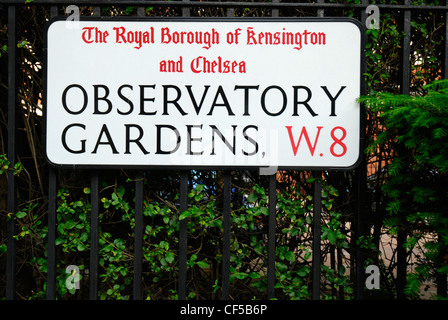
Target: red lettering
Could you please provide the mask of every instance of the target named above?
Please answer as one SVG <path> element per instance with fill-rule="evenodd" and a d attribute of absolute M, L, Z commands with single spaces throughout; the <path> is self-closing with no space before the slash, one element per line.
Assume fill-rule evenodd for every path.
<path fill-rule="evenodd" d="M 92 30 L 95 28 L 93 27 L 85 27 L 81 29 L 83 30 L 82 34 L 82 40 L 87 43 L 91 43 L 95 40 L 92 39 Z"/>
<path fill-rule="evenodd" d="M 115 27 L 112 29 L 116 31 L 116 42 L 119 43 L 125 43 L 127 42 L 125 36 L 124 38 L 125 29 L 122 25 L 121 27 Z"/>
<path fill-rule="evenodd" d="M 171 40 L 170 32 L 168 27 L 164 27 L 166 28 L 161 28 L 161 43 L 169 43 Z"/>
<path fill-rule="evenodd" d="M 236 61 L 224 60 L 219 56 L 214 60 L 209 60 L 203 56 L 199 56 L 191 61 L 190 65 L 190 69 L 191 69 L 193 73 L 246 73 L 246 66 L 245 61 L 239 61 L 241 62 Z"/>
<path fill-rule="evenodd" d="M 302 127 L 302 130 L 299 137 L 297 144 L 294 144 L 294 140 L 292 130 L 292 126 L 284 126 L 287 128 L 291 144 L 293 150 L 294 156 L 296 156 L 302 137 L 303 136 L 304 136 L 312 157 L 314 153 L 320 133 L 320 132 L 323 127 L 321 126 L 317 126 L 318 131 L 317 132 L 315 140 L 313 145 L 311 145 L 311 142 L 309 136 L 307 132 L 306 127 Z"/>
<path fill-rule="evenodd" d="M 345 128 L 341 127 L 337 127 L 333 128 L 330 134 L 334 142 L 333 143 L 330 147 L 330 151 L 333 156 L 337 157 L 341 157 L 346 154 L 347 150 L 347 146 L 342 142 L 345 138 L 347 134 Z M 335 153 L 334 149 L 336 145 L 340 145 L 342 148 L 342 152 L 338 154 L 336 153 Z M 341 138 L 337 138 L 334 133 L 335 133 L 336 130 L 338 130 L 342 131 L 342 135 Z"/>
<path fill-rule="evenodd" d="M 95 27 L 85 27 L 81 30 L 83 30 L 82 35 L 82 40 L 87 43 L 94 43 L 92 42 L 99 43 L 107 43 L 107 38 L 109 34 L 107 31 L 102 31 Z"/>

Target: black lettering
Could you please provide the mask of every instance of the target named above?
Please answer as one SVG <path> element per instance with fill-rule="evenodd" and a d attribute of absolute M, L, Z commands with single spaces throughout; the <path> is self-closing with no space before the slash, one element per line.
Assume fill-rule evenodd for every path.
<path fill-rule="evenodd" d="M 156 148 L 156 154 L 171 154 L 177 151 L 180 146 L 181 138 L 179 132 L 174 126 L 168 125 L 156 125 L 157 129 L 157 133 L 156 135 L 157 139 Z M 177 138 L 177 140 L 175 148 L 171 150 L 167 151 L 161 149 L 161 137 L 162 135 L 161 130 L 162 128 L 166 128 L 170 129 L 176 134 Z"/>
<path fill-rule="evenodd" d="M 219 129 L 214 125 L 210 125 L 210 126 L 212 129 L 212 150 L 211 155 L 215 155 L 215 133 L 217 133 L 217 134 L 229 149 L 235 156 L 236 137 L 236 133 L 235 135 L 237 125 L 232 125 L 233 131 L 233 146 L 231 146 L 229 142 L 227 140 L 223 135 Z"/>
<path fill-rule="evenodd" d="M 204 151 L 198 152 L 193 152 L 191 149 L 191 142 L 194 141 L 202 141 L 202 137 L 200 138 L 192 138 L 191 131 L 192 128 L 198 128 L 202 129 L 203 124 L 200 125 L 187 125 L 187 135 L 188 139 L 187 150 L 187 155 L 202 155 Z"/>
<path fill-rule="evenodd" d="M 103 85 L 93 85 L 94 89 L 94 110 L 93 114 L 108 114 L 112 109 L 112 105 L 111 101 L 107 99 L 107 98 L 109 94 L 109 89 L 107 86 Z M 100 111 L 99 108 L 99 101 L 105 101 L 107 104 L 107 109 L 104 111 Z M 99 97 L 98 94 L 99 96 L 98 89 L 100 88 L 104 89 L 104 93 L 105 92 L 103 97 Z"/>
<path fill-rule="evenodd" d="M 208 114 L 206 115 L 212 115 L 213 111 L 216 106 L 222 107 L 226 107 L 229 115 L 235 115 L 232 111 L 230 107 L 230 105 L 224 92 L 222 86 L 219 86 L 213 102 L 210 110 Z M 218 100 L 218 96 L 221 96 L 222 98 L 223 103 L 218 104 L 217 101 Z"/>
<path fill-rule="evenodd" d="M 105 124 L 103 125 L 96 144 L 94 150 L 93 149 L 92 153 L 97 153 L 98 146 L 101 144 L 102 145 L 108 145 L 111 147 L 112 151 L 114 154 L 118 154 L 119 153 L 116 148 L 113 142 L 112 138 L 106 125 Z M 102 142 L 101 139 L 103 135 L 105 133 L 107 140 L 106 142 Z"/>
<path fill-rule="evenodd" d="M 326 86 L 321 86 L 321 87 L 327 95 L 329 98 L 331 102 L 331 112 L 330 116 L 336 116 L 335 109 L 336 109 L 335 104 L 336 100 L 340 94 L 346 87 L 347 86 L 341 86 L 340 90 L 338 92 L 335 97 L 332 96 L 328 90 Z"/>
<path fill-rule="evenodd" d="M 294 92 L 294 111 L 293 116 L 298 116 L 298 104 L 303 104 L 307 109 L 313 117 L 319 115 L 313 111 L 311 107 L 308 103 L 312 96 L 312 92 L 311 91 L 308 87 L 304 86 L 293 86 Z M 298 91 L 299 89 L 303 89 L 307 92 L 307 96 L 305 100 L 301 101 L 297 101 L 299 96 Z"/>
<path fill-rule="evenodd" d="M 130 154 L 130 144 L 131 142 L 136 144 L 145 155 L 149 153 L 143 146 L 140 141 L 140 140 L 143 136 L 143 130 L 139 125 L 133 124 L 125 124 L 126 130 L 126 149 L 125 154 Z M 139 132 L 139 136 L 135 139 L 130 139 L 130 128 L 137 128 Z"/>
<path fill-rule="evenodd" d="M 150 88 L 155 89 L 155 85 L 140 85 L 140 113 L 138 114 L 143 115 L 154 115 L 158 112 L 156 111 L 150 112 L 146 112 L 145 109 L 145 101 L 155 102 L 155 98 L 145 98 L 145 91 L 144 93 L 145 88 Z"/>
<path fill-rule="evenodd" d="M 87 93 L 84 88 L 80 85 L 76 84 L 74 84 L 67 86 L 64 90 L 62 96 L 62 104 L 65 110 L 70 114 L 75 115 L 80 114 L 86 109 L 88 102 L 88 97 Z M 82 91 L 83 97 L 83 104 L 79 111 L 72 111 L 67 105 L 67 95 L 68 91 L 72 88 L 78 88 Z"/>
<path fill-rule="evenodd" d="M 85 151 L 85 144 L 86 140 L 80 140 L 81 144 L 81 148 L 77 150 L 74 150 L 68 147 L 66 140 L 66 135 L 68 130 L 73 127 L 79 127 L 85 130 L 85 125 L 78 123 L 74 123 L 69 125 L 63 130 L 61 139 L 64 147 L 67 151 L 71 153 L 76 154 L 84 153 Z"/>
<path fill-rule="evenodd" d="M 198 116 L 207 93 L 210 86 L 208 85 L 204 85 L 204 90 L 199 106 L 197 103 L 193 93 L 192 92 L 191 87 L 193 86 L 189 85 L 186 85 L 187 90 L 189 94 L 194 107 L 197 114 Z"/>
<path fill-rule="evenodd" d="M 268 86 L 263 92 L 261 96 L 261 104 L 262 108 L 267 115 L 273 116 L 277 116 L 283 113 L 287 105 L 287 96 L 283 89 L 281 87 L 277 86 Z M 276 113 L 272 113 L 267 110 L 266 105 L 266 95 L 269 90 L 271 90 L 272 89 L 276 89 L 280 91 L 282 95 L 283 99 L 283 103 L 282 107 L 280 111 Z"/>
<path fill-rule="evenodd" d="M 126 115 L 131 114 L 134 108 L 133 102 L 122 94 L 122 89 L 125 88 L 130 88 L 132 92 L 133 87 L 132 86 L 128 84 L 123 84 L 125 85 L 120 86 L 118 90 L 118 96 L 124 101 L 129 104 L 129 110 L 125 112 L 120 111 L 122 110 L 117 109 L 117 112 L 121 115 Z"/>
<path fill-rule="evenodd" d="M 247 156 L 251 156 L 257 153 L 258 151 L 258 145 L 257 141 L 250 137 L 246 132 L 248 129 L 253 128 L 257 130 L 255 131 L 258 131 L 258 127 L 254 125 L 247 125 L 243 130 L 243 134 L 244 138 L 250 142 L 255 146 L 255 150 L 253 152 L 249 153 L 243 150 L 242 150 L 244 155 Z"/>
<path fill-rule="evenodd" d="M 244 112 L 243 116 L 250 116 L 249 111 L 249 91 L 250 89 L 254 89 L 258 90 L 259 86 L 260 85 L 252 86 L 242 86 L 236 85 L 234 89 L 234 90 L 243 89 L 244 89 Z"/>
<path fill-rule="evenodd" d="M 181 91 L 177 86 L 173 85 L 163 85 L 164 92 L 163 95 L 164 99 L 163 104 L 164 112 L 163 110 L 163 115 L 168 115 L 168 104 L 172 104 L 175 105 L 178 110 L 182 115 L 186 115 L 187 114 L 181 107 L 178 102 L 178 101 L 181 97 Z M 171 89 L 169 88 L 175 89 L 175 90 L 177 94 L 176 98 L 173 100 L 168 100 L 168 89 Z"/>

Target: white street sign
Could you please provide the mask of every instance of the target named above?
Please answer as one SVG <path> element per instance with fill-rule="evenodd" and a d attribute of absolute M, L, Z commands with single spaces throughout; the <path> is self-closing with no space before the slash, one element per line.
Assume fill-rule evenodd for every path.
<path fill-rule="evenodd" d="M 221 168 L 225 167 L 334 168 L 352 168 L 359 160 L 361 138 L 360 107 L 356 100 L 361 95 L 362 33 L 358 22 L 350 19 L 281 19 L 263 20 L 241 19 L 153 19 L 149 20 L 109 19 L 78 20 L 75 27 L 65 20 L 54 20 L 48 26 L 47 37 L 45 113 L 46 133 L 45 139 L 47 159 L 53 164 L 85 166 L 198 167 Z"/>

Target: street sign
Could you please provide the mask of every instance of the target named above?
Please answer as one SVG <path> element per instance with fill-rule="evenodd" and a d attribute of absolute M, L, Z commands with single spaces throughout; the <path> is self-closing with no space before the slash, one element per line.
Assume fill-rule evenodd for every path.
<path fill-rule="evenodd" d="M 52 164 L 76 166 L 228 168 L 267 167 L 313 169 L 353 168 L 359 160 L 362 138 L 361 109 L 356 100 L 361 94 L 362 51 L 363 43 L 360 24 L 356 20 L 323 18 L 305 19 L 155 19 L 146 20 L 100 17 L 73 22 L 57 19 L 50 22 L 46 34 L 45 130 L 46 157 Z"/>

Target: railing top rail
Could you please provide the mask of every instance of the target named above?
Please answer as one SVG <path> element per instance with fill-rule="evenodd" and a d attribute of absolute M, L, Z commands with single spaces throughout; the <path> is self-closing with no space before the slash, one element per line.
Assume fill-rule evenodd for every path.
<path fill-rule="evenodd" d="M 228 1 L 224 2 L 218 1 L 198 1 L 184 0 L 180 1 L 140 0 L 37 0 L 27 3 L 23 0 L 2 0 L 0 4 L 9 5 L 98 5 L 142 6 L 169 6 L 192 7 L 253 7 L 276 8 L 313 8 L 318 9 L 333 8 L 337 8 L 341 9 L 350 8 L 364 9 L 368 7 L 369 3 L 356 4 L 342 3 L 312 3 L 282 2 L 268 2 Z M 390 10 L 403 10 L 434 11 L 444 11 L 448 10 L 448 6 L 432 5 L 393 4 L 375 4 L 379 9 Z"/>

